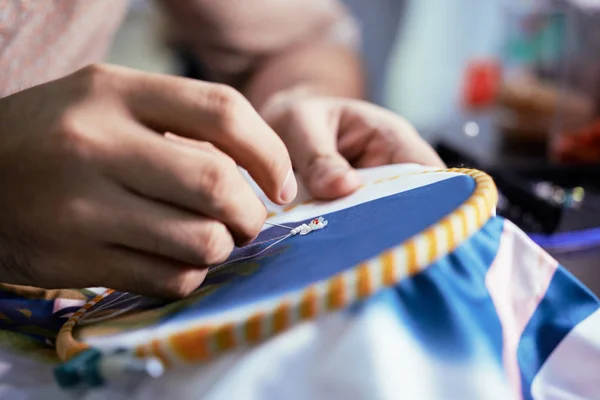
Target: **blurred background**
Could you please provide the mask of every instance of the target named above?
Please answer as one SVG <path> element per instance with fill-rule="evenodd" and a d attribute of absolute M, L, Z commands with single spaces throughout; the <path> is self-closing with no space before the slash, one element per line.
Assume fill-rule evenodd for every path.
<path fill-rule="evenodd" d="M 600 0 L 343 0 L 362 27 L 362 51 L 368 75 L 370 100 L 405 116 L 437 150 L 448 165 L 483 169 L 494 177 L 501 195 L 498 213 L 512 220 L 596 292 L 600 291 Z M 117 36 L 109 56 L 110 62 L 148 71 L 180 74 L 185 67 L 165 39 L 165 25 L 153 0 L 131 1 L 130 11 Z"/>

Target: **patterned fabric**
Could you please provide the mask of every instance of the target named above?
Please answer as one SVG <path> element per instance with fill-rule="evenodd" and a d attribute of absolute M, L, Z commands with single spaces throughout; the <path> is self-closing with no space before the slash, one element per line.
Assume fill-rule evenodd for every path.
<path fill-rule="evenodd" d="M 0 330 L 6 330 L 25 335 L 53 349 L 58 331 L 70 316 L 97 294 L 92 290 L 49 290 L 11 285 L 0 284 Z"/>

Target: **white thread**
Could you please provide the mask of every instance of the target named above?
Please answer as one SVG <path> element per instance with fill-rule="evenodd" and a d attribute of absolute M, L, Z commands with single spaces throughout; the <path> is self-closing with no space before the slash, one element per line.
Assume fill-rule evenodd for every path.
<path fill-rule="evenodd" d="M 250 247 L 254 247 L 258 245 L 268 243 L 273 241 L 284 237 L 290 234 L 285 234 L 283 235 L 278 236 L 259 242 L 253 242 L 247 246 Z"/>
<path fill-rule="evenodd" d="M 265 222 L 266 225 L 269 225 L 283 228 L 291 230 L 294 229 L 290 227 L 285 225 L 282 225 L 274 223 Z"/>
<path fill-rule="evenodd" d="M 126 313 L 135 309 L 139 305 L 140 301 L 138 300 L 137 302 L 126 307 L 122 309 L 116 310 L 115 312 L 107 314 L 108 315 L 101 316 L 94 318 L 83 318 L 79 320 L 78 325 L 83 326 L 99 322 L 103 322 Z"/>
<path fill-rule="evenodd" d="M 129 294 L 129 292 L 125 292 L 123 293 L 122 293 L 114 299 L 112 299 L 109 301 L 105 303 L 104 301 L 100 303 L 95 307 L 89 310 L 88 311 L 83 317 L 82 315 L 82 319 L 89 315 L 107 308 L 111 305 L 119 300 L 123 297 Z"/>
<path fill-rule="evenodd" d="M 102 302 L 96 307 L 89 310 L 80 320 L 85 320 L 101 312 L 116 306 L 123 303 L 126 303 L 137 298 L 141 297 L 140 295 L 136 295 L 123 299 L 121 298 L 131 293 L 125 292 L 120 295 L 106 303 Z"/>
<path fill-rule="evenodd" d="M 260 251 L 258 253 L 247 256 L 232 260 L 228 261 L 213 268 L 209 270 L 212 272 L 218 270 L 225 266 L 229 265 L 229 264 L 245 260 L 258 256 L 277 244 L 288 238 L 294 236 L 291 234 L 289 234 L 271 244 Z"/>
<path fill-rule="evenodd" d="M 101 307 L 91 310 L 93 312 L 89 313 L 86 313 L 86 315 L 93 315 L 96 313 L 107 310 L 108 309 L 124 303 L 127 303 L 137 298 L 142 297 L 139 295 L 134 295 L 136 296 L 129 297 L 112 303 L 103 307 Z M 131 294 L 128 291 L 127 294 Z"/>
<path fill-rule="evenodd" d="M 314 218 L 309 224 L 303 224 L 295 228 L 287 227 L 283 225 L 271 224 L 277 226 L 285 228 L 290 230 L 290 234 L 283 237 L 266 247 L 257 253 L 251 255 L 228 261 L 213 268 L 209 270 L 212 272 L 218 270 L 232 263 L 233 263 L 253 258 L 258 256 L 265 252 L 272 247 L 288 238 L 289 238 L 298 234 L 302 236 L 306 235 L 311 232 L 316 230 L 320 230 L 326 227 L 329 222 L 322 217 Z"/>

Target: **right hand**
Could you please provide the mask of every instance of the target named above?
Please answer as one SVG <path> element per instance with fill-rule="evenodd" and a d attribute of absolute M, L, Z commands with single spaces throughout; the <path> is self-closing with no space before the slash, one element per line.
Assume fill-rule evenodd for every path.
<path fill-rule="evenodd" d="M 295 196 L 297 189 L 289 157 L 284 145 L 240 93 L 226 86 L 173 77 L 149 74 L 117 67 L 100 65 L 87 67 L 65 78 L 29 89 L 0 100 L 0 282 L 51 288 L 103 286 L 159 297 L 182 297 L 198 287 L 206 275 L 208 265 L 225 261 L 235 244 L 245 244 L 258 234 L 266 218 L 265 207 L 238 171 L 236 163 L 246 168 L 270 199 L 279 204 L 289 203 Z M 192 145 L 165 137 L 166 131 L 193 140 Z"/>

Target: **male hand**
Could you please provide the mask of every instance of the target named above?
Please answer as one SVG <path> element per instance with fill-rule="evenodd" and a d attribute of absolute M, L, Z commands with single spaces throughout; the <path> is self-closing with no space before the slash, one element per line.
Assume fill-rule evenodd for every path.
<path fill-rule="evenodd" d="M 29 89 L 0 100 L 0 282 L 51 288 L 102 286 L 162 297 L 181 297 L 194 290 L 204 279 L 208 265 L 225 261 L 235 244 L 243 244 L 258 235 L 266 216 L 265 208 L 238 171 L 236 163 L 247 169 L 269 198 L 280 205 L 294 199 L 297 190 L 288 154 L 283 143 L 240 94 L 229 87 L 179 78 L 148 74 L 111 66 L 91 66 L 62 79 Z M 181 140 L 170 140 L 166 132 L 193 140 L 192 146 Z"/>
<path fill-rule="evenodd" d="M 262 114 L 284 141 L 290 154 L 295 168 L 314 197 L 324 199 L 332 199 L 347 195 L 358 189 L 361 184 L 359 176 L 353 167 L 364 168 L 399 163 L 416 163 L 444 168 L 444 164 L 432 148 L 425 142 L 408 122 L 392 112 L 363 101 L 315 96 L 300 91 L 296 93 L 283 93 L 274 97 L 263 107 Z"/>

